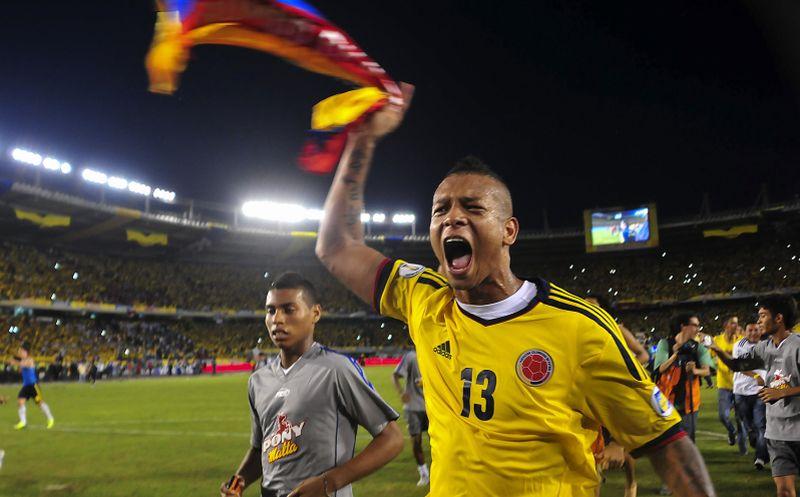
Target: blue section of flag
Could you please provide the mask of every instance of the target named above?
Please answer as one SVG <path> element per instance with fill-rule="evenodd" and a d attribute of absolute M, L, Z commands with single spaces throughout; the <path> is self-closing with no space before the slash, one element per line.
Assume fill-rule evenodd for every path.
<path fill-rule="evenodd" d="M 324 16 L 315 8 L 306 2 L 302 0 L 283 0 L 276 2 L 298 10 L 300 10 L 319 18 L 324 19 Z"/>
<path fill-rule="evenodd" d="M 194 8 L 196 0 L 167 0 L 166 5 L 167 8 L 165 10 L 169 12 L 178 12 L 181 20 L 185 19 L 185 18 Z"/>

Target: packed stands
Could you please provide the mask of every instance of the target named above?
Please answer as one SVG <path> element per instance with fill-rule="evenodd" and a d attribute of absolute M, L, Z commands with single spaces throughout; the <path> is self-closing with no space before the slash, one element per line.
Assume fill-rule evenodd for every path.
<path fill-rule="evenodd" d="M 41 247 L 3 242 L 0 246 L 0 299 L 14 299 L 37 298 L 66 301 L 104 302 L 117 304 L 174 307 L 187 310 L 208 311 L 219 309 L 261 309 L 270 277 L 291 268 L 285 266 L 266 264 L 235 265 L 227 264 L 203 264 L 165 260 L 143 259 L 129 259 L 107 255 L 80 253 L 49 247 Z M 326 297 L 326 308 L 332 312 L 350 312 L 367 309 L 354 296 L 327 275 L 326 271 L 310 257 L 304 267 L 291 269 L 300 271 L 313 282 Z"/>
<path fill-rule="evenodd" d="M 142 212 L 14 182 L 0 196 L 0 365 L 9 359 L 23 339 L 31 342 L 40 365 L 52 365 L 51 378 L 80 376 L 81 364 L 101 364 L 107 376 L 197 372 L 213 361 L 254 361 L 259 351 L 274 351 L 265 329 L 263 303 L 271 279 L 286 270 L 300 271 L 317 286 L 326 315 L 316 328 L 318 342 L 359 355 L 390 355 L 412 345 L 402 323 L 380 317 L 326 273 L 313 252 L 313 231 L 285 231 L 238 223 L 235 215 L 223 223 L 206 218 L 208 212 L 175 204 L 173 213 Z M 581 230 L 523 232 L 511 252 L 515 274 L 542 277 L 580 296 L 601 295 L 614 303 L 612 313 L 646 343 L 665 333 L 670 316 L 679 310 L 697 311 L 707 332 L 717 332 L 726 316 L 737 315 L 743 322 L 751 318 L 759 297 L 772 292 L 800 295 L 800 201 L 782 206 L 772 206 L 662 224 L 659 248 L 586 254 Z M 436 267 L 426 235 L 395 236 L 389 232 L 368 237 L 369 243 L 388 256 Z M 143 237 L 162 232 L 161 245 L 145 246 L 126 238 L 122 226 L 134 228 Z M 70 218 L 67 226 L 46 226 L 46 217 L 19 216 L 18 208 Z M 728 236 L 725 228 L 743 224 L 758 227 Z M 1 370 L 6 379 L 17 379 L 7 366 Z"/>

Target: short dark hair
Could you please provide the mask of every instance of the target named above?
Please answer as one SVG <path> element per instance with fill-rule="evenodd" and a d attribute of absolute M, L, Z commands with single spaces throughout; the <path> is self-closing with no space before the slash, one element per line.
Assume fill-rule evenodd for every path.
<path fill-rule="evenodd" d="M 692 318 L 698 316 L 697 313 L 686 312 L 682 312 L 673 316 L 670 321 L 670 336 L 676 336 L 681 330 L 681 328 L 689 324 Z"/>
<path fill-rule="evenodd" d="M 24 341 L 20 344 L 20 348 L 26 351 L 26 352 L 30 352 L 31 348 L 31 346 L 29 342 L 28 341 Z"/>
<path fill-rule="evenodd" d="M 786 329 L 791 330 L 797 322 L 798 310 L 796 301 L 790 296 L 775 295 L 764 298 L 759 301 L 759 307 L 769 311 L 774 319 L 777 314 L 782 314 Z"/>
<path fill-rule="evenodd" d="M 474 174 L 491 177 L 508 189 L 508 185 L 503 178 L 481 159 L 471 155 L 468 155 L 456 161 L 444 177 L 460 174 Z"/>
<path fill-rule="evenodd" d="M 295 289 L 302 290 L 306 298 L 308 304 L 312 306 L 318 303 L 318 295 L 315 286 L 308 280 L 298 273 L 289 271 L 282 274 L 277 277 L 270 286 L 270 290 Z"/>

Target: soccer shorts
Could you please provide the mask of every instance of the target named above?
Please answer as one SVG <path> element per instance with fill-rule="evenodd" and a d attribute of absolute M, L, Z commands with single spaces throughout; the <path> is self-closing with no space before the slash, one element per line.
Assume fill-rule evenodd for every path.
<path fill-rule="evenodd" d="M 37 383 L 32 385 L 23 385 L 18 394 L 18 398 L 22 398 L 27 400 L 34 399 L 37 403 L 43 401 L 41 391 Z"/>
<path fill-rule="evenodd" d="M 412 436 L 420 435 L 423 431 L 427 433 L 429 422 L 426 411 L 417 411 L 405 410 L 404 414 L 407 422 L 409 435 Z"/>
<path fill-rule="evenodd" d="M 770 457 L 772 476 L 775 477 L 793 475 L 797 475 L 800 470 L 800 441 L 787 441 L 767 439 L 768 450 Z"/>

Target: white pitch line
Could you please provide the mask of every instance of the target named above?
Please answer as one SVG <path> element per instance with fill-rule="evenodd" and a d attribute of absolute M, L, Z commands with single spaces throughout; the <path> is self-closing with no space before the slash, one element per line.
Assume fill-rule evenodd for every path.
<path fill-rule="evenodd" d="M 99 421 L 94 422 L 90 421 L 75 423 L 59 423 L 59 426 L 66 427 L 83 427 L 88 426 L 92 427 L 99 426 L 129 425 L 164 424 L 196 423 L 213 422 L 238 422 L 249 421 L 250 418 L 242 417 L 236 418 L 210 418 L 202 419 L 198 418 L 194 419 L 160 419 L 150 420 L 146 419 L 134 420 L 121 420 Z"/>
<path fill-rule="evenodd" d="M 701 430 L 696 430 L 696 433 L 699 434 L 712 437 L 712 438 L 727 439 L 727 435 L 721 433 L 709 431 Z"/>
<path fill-rule="evenodd" d="M 190 431 L 176 430 L 152 430 L 120 429 L 96 427 L 81 427 L 57 425 L 49 430 L 42 426 L 29 426 L 26 429 L 67 433 L 79 433 L 109 435 L 134 436 L 179 436 L 202 437 L 237 437 L 248 438 L 251 434 L 247 432 Z M 363 430 L 359 430 L 356 438 L 360 440 L 373 437 Z"/>
<path fill-rule="evenodd" d="M 122 429 L 93 428 L 85 427 L 63 427 L 57 426 L 47 431 L 71 433 L 78 433 L 137 436 L 180 436 L 203 437 L 240 437 L 245 438 L 251 435 L 245 432 L 223 432 L 163 430 L 144 430 Z M 45 427 L 29 426 L 30 429 L 45 431 Z"/>

